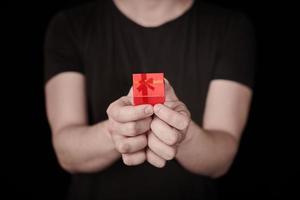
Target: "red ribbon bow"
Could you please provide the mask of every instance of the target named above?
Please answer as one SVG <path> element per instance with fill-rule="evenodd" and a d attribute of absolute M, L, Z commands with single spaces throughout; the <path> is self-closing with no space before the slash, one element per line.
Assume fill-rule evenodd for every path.
<path fill-rule="evenodd" d="M 153 84 L 153 78 L 151 78 L 147 79 L 147 75 L 145 74 L 141 74 L 141 80 L 139 81 L 140 85 L 137 88 L 140 93 L 142 90 L 142 95 L 147 95 L 148 93 L 148 88 L 152 90 L 156 89 L 154 88 L 155 87 L 150 84 Z"/>

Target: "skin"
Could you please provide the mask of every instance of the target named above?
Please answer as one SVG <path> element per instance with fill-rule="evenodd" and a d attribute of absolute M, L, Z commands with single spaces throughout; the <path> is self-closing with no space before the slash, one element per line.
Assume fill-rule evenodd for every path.
<path fill-rule="evenodd" d="M 91 126 L 87 125 L 87 114 L 84 87 L 85 79 L 83 75 L 75 72 L 64 72 L 52 78 L 46 85 L 46 101 L 47 113 L 52 131 L 54 148 L 61 166 L 70 173 L 99 171 L 108 167 L 121 157 L 126 165 L 137 165 L 147 161 L 155 167 L 164 167 L 167 160 L 177 159 L 182 166 L 193 173 L 216 177 L 222 176 L 229 168 L 238 148 L 239 140 L 247 118 L 251 96 L 251 91 L 247 87 L 233 81 L 221 80 L 215 80 L 211 82 L 207 99 L 204 117 L 204 126 L 200 127 L 191 119 L 187 107 L 179 100 L 170 84 L 166 80 L 166 101 L 165 105 L 159 104 L 154 106 L 148 105 L 132 106 L 132 90 L 127 95 L 111 103 L 107 110 L 108 119 Z"/>
<path fill-rule="evenodd" d="M 163 24 L 176 18 L 181 15 L 189 9 L 193 5 L 193 0 L 113 0 L 115 4 L 122 13 L 130 19 L 136 23 L 142 26 L 147 27 L 155 27 Z"/>
<path fill-rule="evenodd" d="M 193 173 L 205 175 L 215 178 L 224 175 L 228 170 L 237 152 L 241 135 L 247 119 L 252 93 L 249 88 L 239 83 L 227 80 L 214 80 L 210 82 L 206 103 L 203 123 L 203 127 L 199 127 L 200 123 L 194 122 L 186 105 L 178 99 L 174 90 L 169 82 L 165 79 L 166 97 L 166 103 L 153 106 L 149 105 L 132 106 L 132 89 L 128 94 L 111 103 L 107 109 L 107 120 L 88 126 L 84 75 L 74 72 L 63 72 L 53 77 L 46 83 L 45 90 L 47 114 L 52 133 L 53 144 L 59 162 L 64 169 L 71 173 L 100 171 L 110 166 L 121 157 L 125 165 L 129 166 L 138 165 L 146 161 L 156 167 L 163 168 L 168 160 L 176 159 L 185 169 Z M 155 26 L 177 17 L 191 6 L 192 1 L 184 0 L 166 0 L 162 1 L 154 0 L 134 0 L 120 1 L 114 0 L 120 10 L 141 25 L 150 26 Z M 132 12 L 133 8 L 140 12 Z"/>

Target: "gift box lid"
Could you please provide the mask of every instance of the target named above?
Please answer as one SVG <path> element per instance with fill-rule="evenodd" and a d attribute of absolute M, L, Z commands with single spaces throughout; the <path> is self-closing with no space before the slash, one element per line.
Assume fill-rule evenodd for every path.
<path fill-rule="evenodd" d="M 136 97 L 164 97 L 164 92 L 165 94 L 164 87 L 164 74 L 162 73 L 144 73 L 140 74 L 134 74 L 132 75 L 133 81 L 133 96 Z"/>

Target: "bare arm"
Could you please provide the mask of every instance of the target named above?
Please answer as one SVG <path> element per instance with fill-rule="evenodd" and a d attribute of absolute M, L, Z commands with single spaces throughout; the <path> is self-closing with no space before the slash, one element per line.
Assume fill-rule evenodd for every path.
<path fill-rule="evenodd" d="M 245 125 L 248 113 L 252 92 L 248 87 L 232 81 L 222 80 L 213 80 L 209 89 L 204 116 L 203 127 L 200 127 L 190 119 L 190 113 L 184 103 L 179 101 L 173 89 L 167 81 L 166 84 L 166 101 L 164 105 L 158 104 L 154 106 L 154 110 L 155 116 L 151 124 L 151 130 L 148 136 L 148 143 L 149 149 L 147 152 L 147 161 L 153 165 L 159 167 L 163 167 L 166 160 L 170 160 L 174 158 L 185 168 L 193 173 L 205 175 L 212 177 L 218 177 L 226 173 L 232 162 L 238 149 L 240 137 Z"/>
<path fill-rule="evenodd" d="M 87 121 L 87 117 L 85 89 L 85 80 L 83 75 L 75 72 L 64 72 L 53 77 L 45 86 L 47 114 L 52 132 L 52 140 L 59 162 L 64 169 L 72 173 L 77 172 L 90 172 L 102 170 L 109 166 L 122 155 L 118 152 L 117 152 L 107 129 L 108 121 L 104 121 L 91 126 L 88 125 Z"/>
<path fill-rule="evenodd" d="M 227 172 L 236 154 L 239 144 L 240 138 L 244 128 L 247 119 L 252 93 L 250 89 L 243 85 L 232 81 L 220 80 L 213 80 L 209 89 L 204 116 L 203 127 L 199 127 L 196 123 L 192 122 L 190 124 L 186 134 L 187 136 L 185 141 L 179 145 L 178 152 L 176 156 L 177 160 L 187 169 L 195 173 L 207 175 L 213 177 L 217 177 L 221 176 Z"/>

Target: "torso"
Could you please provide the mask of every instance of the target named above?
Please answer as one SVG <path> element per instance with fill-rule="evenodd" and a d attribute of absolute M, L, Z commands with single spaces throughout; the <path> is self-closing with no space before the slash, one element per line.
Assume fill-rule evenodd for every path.
<path fill-rule="evenodd" d="M 222 24 L 226 18 L 213 14 L 219 12 L 226 16 L 226 11 L 218 12 L 213 7 L 205 6 L 205 4 L 195 2 L 192 8 L 178 18 L 157 27 L 142 27 L 123 15 L 110 0 L 105 3 L 94 3 L 68 12 L 77 17 L 77 26 L 80 27 L 79 38 L 86 79 L 86 83 L 90 122 L 92 124 L 106 119 L 106 109 L 111 102 L 122 96 L 127 94 L 132 84 L 131 74 L 143 72 L 163 72 L 174 88 L 178 97 L 186 104 L 191 112 L 193 120 L 201 126 L 208 86 L 213 76 L 214 66 L 217 54 L 217 49 L 220 42 L 223 29 Z M 110 168 L 102 172 L 91 174 L 83 174 L 75 175 L 71 190 L 71 199 L 126 199 L 165 198 L 182 199 L 201 198 L 210 199 L 213 195 L 211 182 L 209 178 L 189 173 L 174 160 L 169 162 L 164 169 L 158 169 L 146 163 L 135 167 L 126 167 L 122 162 L 118 161 Z"/>

